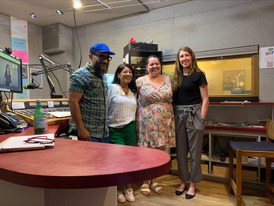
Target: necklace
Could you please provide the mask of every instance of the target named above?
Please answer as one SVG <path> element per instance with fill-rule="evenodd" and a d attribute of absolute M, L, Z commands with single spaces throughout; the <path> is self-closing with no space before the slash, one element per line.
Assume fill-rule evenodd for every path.
<path fill-rule="evenodd" d="M 129 90 L 129 88 L 122 88 L 126 95 L 128 94 Z"/>
<path fill-rule="evenodd" d="M 127 95 L 129 91 L 129 89 L 128 85 L 125 87 L 123 87 L 120 85 L 125 94 Z"/>

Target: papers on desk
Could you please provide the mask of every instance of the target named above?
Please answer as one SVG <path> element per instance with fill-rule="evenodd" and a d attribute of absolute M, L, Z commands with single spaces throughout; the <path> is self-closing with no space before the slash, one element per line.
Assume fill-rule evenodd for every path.
<path fill-rule="evenodd" d="M 45 149 L 46 147 L 53 146 L 54 146 L 54 134 L 40 134 L 40 135 L 20 136 L 16 136 L 10 137 L 4 141 L 0 143 L 0 153 L 2 152 L 6 152 L 19 151 L 26 150 Z M 49 143 L 43 143 L 44 140 L 42 139 L 41 141 L 41 138 L 46 138 L 49 140 L 53 140 Z M 32 143 L 30 143 L 24 141 L 28 140 L 31 139 L 32 141 Z M 36 141 L 37 139 L 37 143 L 33 143 L 34 142 Z"/>
<path fill-rule="evenodd" d="M 70 117 L 71 115 L 70 111 L 61 111 L 59 112 L 50 112 L 50 115 L 54 116 L 58 118 L 66 117 Z"/>

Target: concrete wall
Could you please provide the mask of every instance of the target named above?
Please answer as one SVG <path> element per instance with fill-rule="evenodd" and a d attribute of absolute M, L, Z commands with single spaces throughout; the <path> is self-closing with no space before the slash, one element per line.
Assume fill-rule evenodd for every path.
<path fill-rule="evenodd" d="M 203 0 L 199 1 L 193 1 L 151 11 L 149 13 L 83 26 L 78 28 L 79 37 L 83 55 L 83 65 L 88 59 L 89 46 L 97 42 L 105 42 L 116 54 L 112 61 L 109 69 L 109 73 L 114 73 L 115 69 L 123 60 L 123 47 L 127 45 L 131 36 L 138 41 L 146 41 L 153 40 L 158 46 L 159 50 L 163 51 L 163 55 L 176 54 L 179 48 L 186 46 L 190 46 L 195 52 L 202 51 L 254 45 L 265 46 L 274 46 L 274 1 L 268 0 L 263 0 L 257 1 L 251 0 L 231 1 L 209 0 Z M 260 69 L 260 101 L 265 102 L 274 102 L 274 84 L 272 83 L 274 78 L 274 69 Z M 79 61 L 79 48 L 75 40 L 74 62 Z"/>
<path fill-rule="evenodd" d="M 63 45 L 65 49 L 65 52 L 61 53 L 48 55 L 43 53 L 42 38 L 42 27 L 33 24 L 29 24 L 28 28 L 29 38 L 28 36 L 29 46 L 29 61 L 31 65 L 36 64 L 39 68 L 40 62 L 38 56 L 41 54 L 61 64 L 71 63 L 73 67 L 73 29 L 64 25 L 64 29 L 62 39 L 63 37 Z M 53 82 L 55 87 L 56 94 L 61 94 L 64 98 L 68 98 L 68 85 L 69 73 L 65 71 L 60 69 L 53 72 L 54 73 L 48 73 Z M 42 74 L 43 80 L 43 88 L 41 91 L 40 89 L 30 90 L 30 98 L 33 99 L 40 98 L 44 99 L 46 98 L 50 98 L 50 89 L 44 74 Z M 55 65 L 50 65 L 51 67 Z"/>
<path fill-rule="evenodd" d="M 11 48 L 11 38 L 10 21 L 10 17 L 2 14 L 0 14 L 0 36 L 1 34 L 0 43 L 0 48 L 4 50 L 6 46 Z"/>
<path fill-rule="evenodd" d="M 82 67 L 88 60 L 89 47 L 94 43 L 99 42 L 105 42 L 116 54 L 110 64 L 109 73 L 114 73 L 117 67 L 123 60 L 123 49 L 128 43 L 131 36 L 138 41 L 146 41 L 153 40 L 157 44 L 160 51 L 163 51 L 163 55 L 172 55 L 176 54 L 179 48 L 185 46 L 189 46 L 196 52 L 254 45 L 265 46 L 274 46 L 274 1 L 270 0 L 250 0 L 232 1 L 206 0 L 196 1 L 197 0 L 160 9 L 153 10 L 145 14 L 132 16 L 78 27 L 78 31 L 81 49 L 83 55 L 81 65 Z M 75 70 L 78 68 L 81 59 L 75 29 L 69 27 L 65 27 L 64 45 L 66 52 L 47 56 L 56 61 L 63 64 L 70 62 Z M 43 54 L 42 41 L 42 27 L 29 23 L 28 28 L 29 35 L 28 39 L 29 43 L 29 64 L 39 64 L 38 55 Z M 260 69 L 259 83 L 260 102 L 274 102 L 274 69 Z M 10 28 L 10 17 L 0 13 L 0 48 L 11 47 Z M 44 79 L 43 90 L 30 90 L 30 98 L 49 98 L 49 89 L 47 84 Z M 60 82 L 62 88 L 66 93 L 68 82 L 68 74 L 58 70 L 56 75 Z M 57 94 L 61 94 L 57 81 L 53 78 Z"/>
<path fill-rule="evenodd" d="M 38 56 L 42 54 L 57 62 L 61 64 L 71 63 L 73 67 L 73 57 L 74 53 L 73 52 L 74 48 L 73 41 L 73 29 L 69 27 L 65 26 L 64 27 L 63 35 L 64 43 L 63 45 L 66 51 L 62 53 L 49 55 L 43 53 L 42 42 L 42 27 L 37 25 L 28 23 L 28 44 L 29 60 L 29 64 L 30 68 L 38 68 L 42 69 Z M 11 42 L 11 33 L 10 16 L 5 15 L 0 13 L 0 48 L 5 50 L 5 47 L 12 47 Z M 67 96 L 69 73 L 62 70 L 58 70 L 53 72 L 56 77 L 56 79 L 51 73 L 50 76 L 56 88 L 56 94 L 61 94 L 65 93 Z M 50 89 L 48 85 L 44 74 L 42 73 L 43 89 L 36 89 L 28 90 L 30 99 L 36 99 L 40 98 L 44 99 L 46 98 L 50 98 Z M 63 97 L 66 98 L 66 96 Z"/>

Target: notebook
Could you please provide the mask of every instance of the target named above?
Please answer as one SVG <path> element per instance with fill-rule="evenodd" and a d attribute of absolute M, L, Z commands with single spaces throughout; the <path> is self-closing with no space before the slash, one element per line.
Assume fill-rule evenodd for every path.
<path fill-rule="evenodd" d="M 42 134 L 40 135 L 21 136 L 16 136 L 10 137 L 4 141 L 0 143 L 0 152 L 10 152 L 14 151 L 31 150 L 40 149 L 44 149 L 47 147 L 52 146 L 50 147 L 54 146 L 54 142 L 45 144 L 37 143 L 27 143 L 23 141 L 30 139 L 28 138 L 34 138 L 45 137 L 45 136 L 50 139 L 54 140 L 54 134 Z"/>

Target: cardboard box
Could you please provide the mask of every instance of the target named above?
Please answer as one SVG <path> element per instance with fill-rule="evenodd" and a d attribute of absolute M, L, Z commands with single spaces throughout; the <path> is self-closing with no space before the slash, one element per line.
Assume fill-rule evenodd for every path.
<path fill-rule="evenodd" d="M 202 174 L 208 174 L 208 164 L 201 164 Z M 191 168 L 190 163 L 189 161 L 188 165 L 189 167 L 189 172 L 190 170 L 190 166 Z"/>
<path fill-rule="evenodd" d="M 228 167 L 218 166 L 214 165 L 212 170 L 212 174 L 219 176 L 226 177 L 230 176 L 229 175 L 229 171 Z"/>
<path fill-rule="evenodd" d="M 215 175 L 223 177 L 228 177 L 229 175 L 229 169 L 227 165 L 227 167 L 225 166 L 218 166 L 214 165 L 213 168 L 212 173 Z M 248 180 L 252 180 L 257 181 L 257 171 L 252 170 L 248 170 L 244 169 L 242 171 L 242 179 Z M 235 174 L 235 168 L 234 170 L 234 176 Z"/>
<path fill-rule="evenodd" d="M 177 159 L 172 159 L 171 162 L 171 169 L 178 170 L 178 164 Z"/>
<path fill-rule="evenodd" d="M 209 173 L 208 168 L 208 164 L 201 164 L 202 172 L 204 174 L 208 174 Z"/>
<path fill-rule="evenodd" d="M 171 159 L 171 169 L 176 170 L 178 170 L 178 164 L 177 159 L 173 159 L 172 161 Z M 204 174 L 208 174 L 208 164 L 201 164 L 202 172 Z M 190 171 L 190 162 L 188 162 L 189 169 Z"/>

